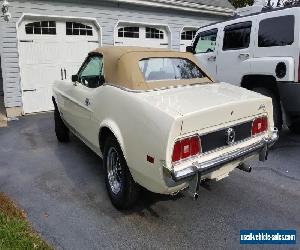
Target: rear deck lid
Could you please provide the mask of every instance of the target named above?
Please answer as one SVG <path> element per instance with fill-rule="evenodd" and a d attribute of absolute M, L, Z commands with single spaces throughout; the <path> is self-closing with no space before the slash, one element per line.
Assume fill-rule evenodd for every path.
<path fill-rule="evenodd" d="M 182 122 L 182 134 L 183 134 L 237 120 L 247 117 L 251 117 L 263 112 L 263 108 L 272 103 L 270 99 L 257 93 L 225 83 L 214 83 L 216 84 L 195 85 L 176 88 L 171 89 L 145 93 L 144 95 L 145 100 L 166 111 L 170 110 L 178 112 L 181 116 Z"/>

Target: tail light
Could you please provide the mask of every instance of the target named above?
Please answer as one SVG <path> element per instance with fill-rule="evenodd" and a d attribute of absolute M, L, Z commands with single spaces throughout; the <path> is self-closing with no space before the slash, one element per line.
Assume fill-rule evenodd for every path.
<path fill-rule="evenodd" d="M 172 163 L 175 163 L 181 160 L 184 160 L 197 155 L 201 153 L 201 144 L 200 139 L 198 135 L 196 135 L 191 137 L 176 141 L 175 146 L 174 144 L 172 159 Z"/>
<path fill-rule="evenodd" d="M 268 127 L 268 120 L 266 116 L 262 117 L 261 117 L 254 120 L 252 124 L 252 136 L 255 136 L 264 132 L 267 131 Z"/>

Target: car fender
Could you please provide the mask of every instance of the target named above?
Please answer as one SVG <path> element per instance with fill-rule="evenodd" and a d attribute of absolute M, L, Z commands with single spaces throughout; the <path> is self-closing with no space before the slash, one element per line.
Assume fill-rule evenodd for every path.
<path fill-rule="evenodd" d="M 127 155 L 125 146 L 124 139 L 123 137 L 120 129 L 116 122 L 110 119 L 106 119 L 102 121 L 100 125 L 99 132 L 100 134 L 101 129 L 105 127 L 109 129 L 113 134 L 117 140 L 122 150 L 125 159 L 127 162 Z M 102 143 L 101 141 L 100 143 Z"/>

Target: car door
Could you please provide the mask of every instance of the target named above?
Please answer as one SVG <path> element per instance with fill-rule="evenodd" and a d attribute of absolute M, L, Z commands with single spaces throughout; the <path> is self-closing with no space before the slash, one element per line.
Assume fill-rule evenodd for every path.
<path fill-rule="evenodd" d="M 84 63 L 76 76 L 77 80 L 73 83 L 73 88 L 69 94 L 70 101 L 68 103 L 69 107 L 68 107 L 70 122 L 74 129 L 79 133 L 81 137 L 90 142 L 92 141 L 91 135 L 92 134 L 88 132 L 93 129 L 93 123 L 92 125 L 91 120 L 93 113 L 93 99 L 97 92 L 104 82 L 103 69 L 103 59 L 102 55 L 96 54 L 89 56 Z"/>
<path fill-rule="evenodd" d="M 194 52 L 202 68 L 214 79 L 216 79 L 217 75 L 217 66 L 216 62 L 217 54 L 217 42 L 218 30 L 217 28 L 213 28 L 208 30 L 202 31 L 198 34 L 195 40 L 194 45 Z"/>
<path fill-rule="evenodd" d="M 242 20 L 237 23 L 226 25 L 221 33 L 220 40 L 220 47 L 217 58 L 217 63 L 218 67 L 217 74 L 217 81 L 223 81 L 237 85 L 240 85 L 242 80 L 243 75 L 247 74 L 250 70 L 250 60 L 253 56 L 253 50 L 249 48 L 253 48 L 253 35 L 251 35 L 253 26 L 253 22 L 248 20 Z"/>

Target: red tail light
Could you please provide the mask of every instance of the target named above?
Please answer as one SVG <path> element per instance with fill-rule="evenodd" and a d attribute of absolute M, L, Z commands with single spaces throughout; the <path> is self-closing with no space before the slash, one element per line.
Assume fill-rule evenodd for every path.
<path fill-rule="evenodd" d="M 172 162 L 173 163 L 177 162 L 181 160 L 191 158 L 189 157 L 195 156 L 201 153 L 201 150 L 200 139 L 197 135 L 192 137 L 183 139 L 176 142 L 173 149 Z"/>
<path fill-rule="evenodd" d="M 255 119 L 252 124 L 252 136 L 255 136 L 256 135 L 264 132 L 267 131 L 268 127 L 268 121 L 267 117 L 261 117 L 256 119 Z"/>

